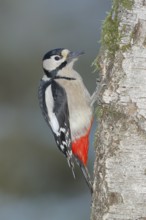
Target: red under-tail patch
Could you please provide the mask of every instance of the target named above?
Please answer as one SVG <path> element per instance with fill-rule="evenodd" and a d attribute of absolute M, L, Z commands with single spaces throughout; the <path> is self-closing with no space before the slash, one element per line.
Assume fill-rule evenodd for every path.
<path fill-rule="evenodd" d="M 87 164 L 88 156 L 89 140 L 89 136 L 91 128 L 91 125 L 90 127 L 86 134 L 80 138 L 76 140 L 72 143 L 72 151 L 75 156 L 85 165 Z"/>

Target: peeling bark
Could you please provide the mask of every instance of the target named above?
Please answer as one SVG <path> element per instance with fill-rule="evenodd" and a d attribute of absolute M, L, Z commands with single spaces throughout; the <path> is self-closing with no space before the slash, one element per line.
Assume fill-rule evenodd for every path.
<path fill-rule="evenodd" d="M 119 3 L 117 11 L 117 15 L 119 20 L 119 25 L 118 30 L 121 35 L 119 42 L 119 47 L 112 58 L 108 55 L 108 49 L 104 47 L 100 55 L 99 64 L 101 69 L 101 73 L 102 84 L 106 82 L 106 87 L 102 90 L 101 95 L 103 103 L 97 109 L 98 127 L 96 137 L 96 158 L 94 166 L 94 190 L 92 203 L 91 220 L 122 220 L 126 219 L 131 220 L 146 220 L 146 1 L 142 0 L 134 0 L 132 8 L 129 10 L 123 7 L 122 3 Z"/>

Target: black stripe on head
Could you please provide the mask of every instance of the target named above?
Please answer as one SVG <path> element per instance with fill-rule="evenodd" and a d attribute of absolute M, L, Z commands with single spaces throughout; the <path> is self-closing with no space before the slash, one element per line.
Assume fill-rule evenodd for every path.
<path fill-rule="evenodd" d="M 64 62 L 59 65 L 61 66 L 58 66 L 55 70 L 49 71 L 43 68 L 44 71 L 47 76 L 47 77 L 52 78 L 53 76 L 53 78 L 57 75 L 58 71 L 65 67 L 67 65 L 67 61 L 64 61 Z M 46 53 L 43 58 L 43 61 L 47 59 L 50 59 L 51 57 L 52 56 L 57 55 L 62 57 L 62 54 L 61 54 L 63 50 L 66 50 L 63 48 L 59 48 L 52 50 Z"/>
<path fill-rule="evenodd" d="M 67 61 L 64 61 L 61 65 L 57 67 L 57 71 L 61 70 L 63 68 L 67 65 Z"/>
<path fill-rule="evenodd" d="M 55 78 L 56 74 L 57 76 L 58 71 L 65 67 L 67 65 L 67 61 L 62 62 L 64 63 L 60 63 L 62 64 L 55 69 L 56 70 L 49 71 L 43 68 L 44 71 L 47 76 L 47 77 L 52 78 L 52 77 Z"/>
<path fill-rule="evenodd" d="M 54 55 L 58 55 L 61 56 L 62 49 L 63 50 L 65 49 L 63 48 L 59 48 L 52 50 L 48 52 L 44 55 L 43 60 L 50 59 L 50 57 Z"/>

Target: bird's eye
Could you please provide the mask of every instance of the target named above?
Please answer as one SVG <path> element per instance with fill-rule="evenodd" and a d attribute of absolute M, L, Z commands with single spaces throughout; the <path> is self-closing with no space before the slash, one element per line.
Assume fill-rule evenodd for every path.
<path fill-rule="evenodd" d="M 56 61 L 60 60 L 61 57 L 60 56 L 56 56 L 54 58 Z"/>

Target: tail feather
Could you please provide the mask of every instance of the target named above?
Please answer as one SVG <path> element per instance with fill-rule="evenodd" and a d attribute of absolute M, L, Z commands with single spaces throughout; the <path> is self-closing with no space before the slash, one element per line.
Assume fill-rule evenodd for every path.
<path fill-rule="evenodd" d="M 86 182 L 88 186 L 91 193 L 92 195 L 93 191 L 93 185 L 90 174 L 86 165 L 84 165 L 76 156 L 75 160 L 76 158 L 76 162 L 81 169 Z"/>
<path fill-rule="evenodd" d="M 76 178 L 74 170 L 74 163 L 73 158 L 71 153 L 70 155 L 68 151 L 67 156 L 67 161 L 70 168 L 71 168 L 74 179 Z"/>
<path fill-rule="evenodd" d="M 72 171 L 73 177 L 76 178 L 74 170 L 74 162 L 75 160 L 77 164 L 81 169 L 86 182 L 90 190 L 91 194 L 93 193 L 93 186 L 89 171 L 88 170 L 87 166 L 82 163 L 77 157 L 74 157 L 71 153 L 70 155 L 68 151 L 67 156 L 67 160 L 68 164 Z"/>
<path fill-rule="evenodd" d="M 93 193 L 93 183 L 92 183 L 90 175 L 87 167 L 82 164 L 80 164 L 81 169 L 84 176 L 86 182 L 90 190 L 91 194 Z"/>

